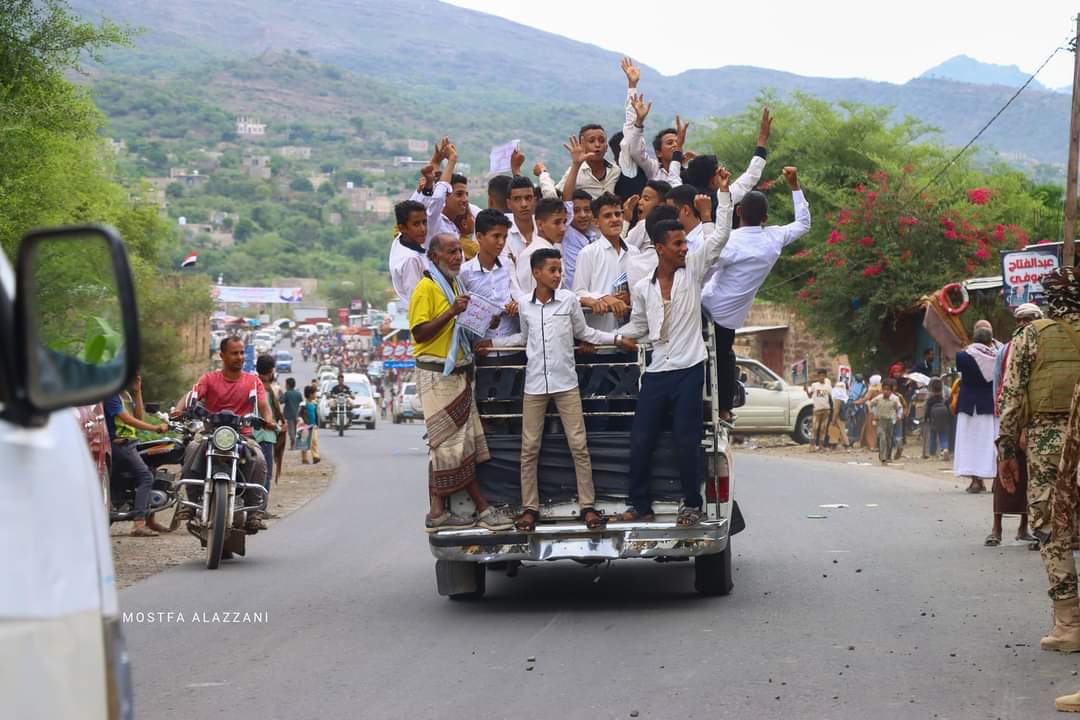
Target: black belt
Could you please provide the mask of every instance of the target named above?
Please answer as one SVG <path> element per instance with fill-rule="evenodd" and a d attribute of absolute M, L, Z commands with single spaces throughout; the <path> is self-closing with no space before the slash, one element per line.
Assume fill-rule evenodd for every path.
<path fill-rule="evenodd" d="M 445 372 L 445 368 L 442 364 L 424 361 L 416 361 L 416 367 L 441 374 Z M 471 370 L 472 366 L 471 363 L 467 365 L 455 367 L 451 372 L 451 374 L 462 374 Z"/>

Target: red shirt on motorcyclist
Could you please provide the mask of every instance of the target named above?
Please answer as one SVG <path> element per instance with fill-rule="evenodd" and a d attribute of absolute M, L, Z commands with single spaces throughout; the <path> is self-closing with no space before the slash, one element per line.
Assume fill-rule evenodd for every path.
<path fill-rule="evenodd" d="M 267 423 L 276 425 L 259 375 L 244 372 L 245 346 L 239 338 L 229 337 L 222 341 L 220 352 L 223 365 L 221 370 L 206 373 L 197 381 L 190 394 L 181 400 L 176 409 L 176 413 L 182 413 L 189 404 L 199 402 L 211 413 L 230 411 L 242 417 L 255 412 Z M 242 431 L 244 435 L 251 435 L 252 429 L 245 426 Z"/>

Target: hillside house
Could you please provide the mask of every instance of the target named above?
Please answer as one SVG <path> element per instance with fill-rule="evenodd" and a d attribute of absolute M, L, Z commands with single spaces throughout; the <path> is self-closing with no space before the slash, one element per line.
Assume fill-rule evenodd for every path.
<path fill-rule="evenodd" d="M 178 168 L 170 168 L 169 181 L 181 184 L 190 187 L 198 187 L 203 185 L 210 178 L 206 175 L 200 174 L 199 170 L 189 170 Z"/>
<path fill-rule="evenodd" d="M 249 176 L 256 179 L 269 180 L 272 174 L 270 163 L 271 158 L 267 155 L 259 155 L 257 156 L 247 156 L 243 158 L 241 164 Z"/>
<path fill-rule="evenodd" d="M 238 137 L 253 138 L 261 138 L 266 136 L 266 123 L 259 123 L 257 118 L 246 116 L 237 116 L 236 121 L 236 133 Z"/>
<path fill-rule="evenodd" d="M 107 138 L 107 142 L 110 149 L 116 156 L 127 152 L 127 146 L 126 141 L 122 140 L 117 141 L 112 138 Z"/>
<path fill-rule="evenodd" d="M 470 199 L 475 203 L 477 199 L 486 200 L 487 196 L 487 189 L 489 178 L 485 176 L 470 176 L 468 178 L 467 188 Z"/>
<path fill-rule="evenodd" d="M 306 146 L 283 146 L 275 149 L 275 153 L 281 157 L 288 159 L 296 159 L 309 160 L 311 157 L 311 148 Z"/>

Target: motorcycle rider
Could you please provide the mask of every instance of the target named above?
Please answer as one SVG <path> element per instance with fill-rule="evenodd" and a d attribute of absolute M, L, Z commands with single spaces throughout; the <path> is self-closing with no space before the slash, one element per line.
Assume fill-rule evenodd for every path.
<path fill-rule="evenodd" d="M 243 341 L 235 337 L 226 337 L 220 344 L 221 369 L 204 374 L 189 393 L 177 405 L 175 414 L 182 414 L 191 402 L 199 402 L 211 413 L 230 411 L 240 416 L 257 412 L 264 422 L 276 427 L 262 381 L 257 374 L 244 372 L 245 348 Z M 264 485 L 267 473 L 266 461 L 261 448 L 253 438 L 251 428 L 244 427 L 241 433 L 242 446 L 240 467 L 250 483 Z M 202 478 L 206 473 L 205 462 L 207 437 L 200 433 L 186 448 L 181 478 Z M 248 513 L 246 529 L 250 532 L 268 528 L 254 513 Z M 182 505 L 178 511 L 181 522 L 193 518 L 193 508 Z M 192 493 L 189 488 L 189 500 L 197 502 L 198 491 Z"/>
<path fill-rule="evenodd" d="M 169 530 L 155 522 L 153 515 L 147 516 L 154 475 L 137 451 L 137 429 L 165 433 L 170 428 L 167 423 L 153 424 L 143 421 L 143 403 L 141 387 L 141 376 L 136 375 L 130 386 L 130 394 L 116 394 L 104 401 L 103 408 L 112 448 L 112 473 L 130 473 L 136 480 L 133 537 L 154 537 Z"/>
<path fill-rule="evenodd" d="M 330 391 L 330 395 L 333 396 L 340 394 L 346 394 L 352 397 L 352 391 L 346 383 L 345 385 L 344 374 L 339 373 L 337 377 L 337 384 Z"/>

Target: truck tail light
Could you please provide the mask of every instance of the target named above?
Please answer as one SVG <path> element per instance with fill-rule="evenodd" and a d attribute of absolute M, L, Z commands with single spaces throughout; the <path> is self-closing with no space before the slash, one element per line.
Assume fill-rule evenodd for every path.
<path fill-rule="evenodd" d="M 706 501 L 719 504 L 727 503 L 730 498 L 730 477 L 727 475 L 722 475 L 711 482 L 707 483 L 706 494 Z"/>

